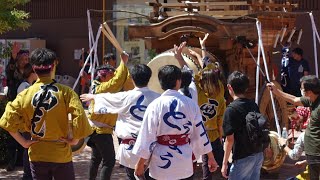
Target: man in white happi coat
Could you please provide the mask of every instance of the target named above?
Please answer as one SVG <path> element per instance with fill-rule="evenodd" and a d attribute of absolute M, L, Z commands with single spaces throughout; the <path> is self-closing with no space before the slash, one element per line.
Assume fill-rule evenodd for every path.
<path fill-rule="evenodd" d="M 150 90 L 147 86 L 152 73 L 151 69 L 147 66 L 143 64 L 139 64 L 134 66 L 129 70 L 132 77 L 135 88 L 132 90 L 123 92 L 115 93 L 105 93 L 93 95 L 91 94 L 84 94 L 80 96 L 83 101 L 94 100 L 95 102 L 94 109 L 94 113 L 98 114 L 113 113 L 118 113 L 118 118 L 116 123 L 116 127 L 115 131 L 118 137 L 122 139 L 116 158 L 121 165 L 125 166 L 127 175 L 129 180 L 135 180 L 134 173 L 134 169 L 135 165 L 138 161 L 139 157 L 131 153 L 136 140 L 138 133 L 140 129 L 145 111 L 147 107 L 152 101 L 160 96 L 160 94 Z"/>
<path fill-rule="evenodd" d="M 181 83 L 181 72 L 179 68 L 173 65 L 167 65 L 160 68 L 158 75 L 161 87 L 165 92 L 148 106 L 144 116 L 138 137 L 133 149 L 133 153 L 140 157 L 135 169 L 135 174 L 139 176 L 143 175 L 146 161 L 149 168 L 149 175 L 155 179 L 167 180 L 188 179 L 193 179 L 193 173 L 192 152 L 198 157 L 203 154 L 207 154 L 209 158 L 209 166 L 211 171 L 215 171 L 218 166 L 211 151 L 212 149 L 203 124 L 199 106 L 190 98 L 181 94 L 177 91 L 180 87 Z"/>

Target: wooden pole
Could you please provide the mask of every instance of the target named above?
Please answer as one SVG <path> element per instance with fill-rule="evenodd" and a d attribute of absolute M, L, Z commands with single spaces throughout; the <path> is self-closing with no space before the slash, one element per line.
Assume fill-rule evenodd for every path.
<path fill-rule="evenodd" d="M 105 13 L 104 11 L 106 10 L 106 0 L 102 0 L 103 14 L 102 12 L 103 16 L 103 22 L 107 21 L 106 20 Z M 102 58 L 100 59 L 103 59 L 103 57 L 105 54 L 105 38 L 106 37 L 102 36 Z"/>

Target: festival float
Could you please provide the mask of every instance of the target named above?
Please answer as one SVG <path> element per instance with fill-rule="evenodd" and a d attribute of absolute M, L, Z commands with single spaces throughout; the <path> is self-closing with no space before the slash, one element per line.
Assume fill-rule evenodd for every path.
<path fill-rule="evenodd" d="M 117 12 L 132 13 L 148 20 L 149 23 L 144 23 L 130 24 L 128 28 L 128 33 L 129 39 L 143 39 L 145 43 L 145 48 L 155 50 L 157 54 L 147 65 L 153 70 L 153 75 L 150 80 L 149 88 L 160 93 L 162 92 L 157 78 L 157 73 L 159 68 L 164 65 L 173 64 L 179 66 L 172 51 L 174 44 L 180 44 L 182 38 L 187 41 L 187 45 L 182 54 L 184 59 L 194 72 L 198 72 L 200 68 L 195 56 L 191 55 L 188 49 L 191 49 L 201 54 L 199 41 L 199 37 L 203 38 L 207 33 L 209 34 L 206 44 L 206 54 L 211 60 L 219 62 L 225 75 L 236 70 L 244 72 L 251 79 L 247 97 L 254 99 L 259 106 L 261 113 L 268 118 L 272 132 L 270 134 L 272 155 L 265 155 L 265 159 L 263 165 L 263 169 L 268 172 L 273 172 L 279 169 L 283 163 L 286 155 L 284 151 L 279 147 L 277 139 L 281 134 L 281 127 L 289 127 L 289 109 L 288 104 L 281 99 L 274 96 L 266 87 L 266 82 L 273 82 L 280 87 L 280 84 L 274 79 L 278 72 L 272 60 L 272 54 L 293 43 L 299 44 L 303 35 L 303 29 L 299 29 L 295 28 L 297 17 L 303 14 L 309 14 L 314 36 L 314 44 L 320 40 L 314 21 L 312 13 L 306 12 L 295 12 L 293 11 L 299 4 L 292 4 L 288 1 L 277 3 L 271 0 L 267 2 L 260 0 L 253 0 L 249 1 L 235 0 L 230 1 L 216 0 L 209 1 L 201 0 L 183 1 L 179 0 L 174 3 L 161 3 L 157 0 L 152 1 L 146 2 L 146 6 L 152 7 L 152 11 L 148 16 L 130 11 L 116 10 L 110 10 L 107 12 Z M 124 52 L 108 25 L 109 22 L 114 22 L 117 20 L 110 20 L 101 24 L 95 37 L 93 36 L 90 19 L 90 11 L 88 10 L 89 44 L 92 52 L 97 53 L 97 43 L 101 34 L 105 35 L 119 52 Z M 93 59 L 89 56 L 84 63 L 89 63 L 99 65 L 97 59 Z M 318 73 L 317 58 L 315 58 L 316 69 L 316 73 Z M 105 13 L 108 11 L 99 11 Z"/>

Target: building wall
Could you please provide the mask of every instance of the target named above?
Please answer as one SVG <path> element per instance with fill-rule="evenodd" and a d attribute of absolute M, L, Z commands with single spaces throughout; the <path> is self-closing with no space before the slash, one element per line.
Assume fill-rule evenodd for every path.
<path fill-rule="evenodd" d="M 30 13 L 31 18 L 29 20 L 31 27 L 25 31 L 14 31 L 6 34 L 0 35 L 0 39 L 18 39 L 33 38 L 37 37 L 46 40 L 47 47 L 57 52 L 57 53 L 61 60 L 57 72 L 62 75 L 68 74 L 76 78 L 79 72 L 78 61 L 73 58 L 74 49 L 88 48 L 88 33 L 86 9 L 98 9 L 102 10 L 102 0 L 33 0 L 21 9 L 23 9 Z M 311 72 L 314 73 L 315 66 L 314 59 L 311 24 L 308 15 L 303 15 L 298 18 L 297 24 L 297 28 L 303 28 L 304 32 L 300 46 L 305 50 L 305 58 L 309 60 L 311 68 Z M 106 0 L 106 9 L 112 10 L 110 9 L 119 10 L 127 5 L 126 10 L 136 11 L 136 7 L 143 7 L 146 0 Z M 317 0 L 293 0 L 293 3 L 298 3 L 299 7 L 297 11 L 313 11 L 316 23 L 319 30 L 320 16 L 320 2 Z M 113 28 L 114 31 L 119 41 L 127 51 L 136 50 L 135 45 L 143 46 L 143 42 L 139 41 L 132 42 L 124 40 L 125 36 L 125 26 L 118 21 Z M 92 13 L 92 22 L 94 34 L 96 33 L 98 27 L 102 21 L 102 13 Z M 106 19 L 108 20 L 112 19 L 112 16 L 119 17 L 124 17 L 129 15 L 127 14 L 108 13 Z M 115 52 L 115 50 L 106 39 L 106 52 Z M 144 48 L 140 48 L 139 51 L 141 57 L 146 58 L 146 52 Z M 99 60 L 102 56 L 101 49 L 101 38 L 99 44 Z M 178 2 L 175 0 L 169 0 L 166 2 Z M 147 16 L 148 12 L 147 7 L 145 13 Z M 319 55 L 320 53 L 318 49 L 318 59 L 320 59 Z M 273 0 L 281 2 L 285 0 Z M 158 1 L 163 3 L 163 0 Z"/>
<path fill-rule="evenodd" d="M 296 25 L 297 29 L 303 29 L 303 35 L 301 40 L 301 44 L 298 47 L 302 48 L 304 51 L 304 58 L 309 62 L 311 74 L 316 74 L 315 71 L 315 65 L 313 37 L 313 33 L 310 18 L 308 14 L 305 14 L 298 17 Z M 318 32 L 320 32 L 320 10 L 315 10 L 317 11 L 313 11 L 313 14 L 317 28 Z M 316 43 L 317 49 L 317 53 L 318 65 L 320 62 L 320 46 L 317 39 Z"/>
<path fill-rule="evenodd" d="M 19 30 L 0 35 L 0 39 L 15 39 L 36 38 L 40 38 L 46 40 L 46 47 L 55 51 L 60 58 L 60 62 L 57 70 L 57 74 L 64 75 L 69 75 L 75 78 L 78 76 L 79 71 L 78 60 L 74 60 L 74 49 L 88 48 L 88 32 L 87 13 L 87 9 L 93 9 L 102 10 L 102 0 L 33 0 L 24 7 L 20 8 L 30 12 L 30 19 L 28 20 L 31 24 L 30 28 L 25 31 Z M 102 21 L 102 13 L 91 12 L 93 31 L 95 36 L 98 28 Z M 112 9 L 113 0 L 106 0 L 106 9 Z M 108 13 L 106 19 L 111 19 L 113 13 Z M 99 46 L 100 48 L 102 45 L 102 41 L 100 37 Z M 107 42 L 107 49 L 110 49 L 110 44 Z M 99 60 L 102 56 L 102 54 L 99 50 Z"/>

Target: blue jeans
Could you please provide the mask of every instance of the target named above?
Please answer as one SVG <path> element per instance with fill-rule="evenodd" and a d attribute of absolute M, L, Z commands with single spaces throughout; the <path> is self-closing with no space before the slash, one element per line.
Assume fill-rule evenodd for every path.
<path fill-rule="evenodd" d="M 259 180 L 260 178 L 260 170 L 262 166 L 264 158 L 263 156 L 263 152 L 261 152 L 259 153 L 253 154 L 247 157 L 237 160 L 234 161 L 231 167 L 229 175 L 229 180 Z"/>

